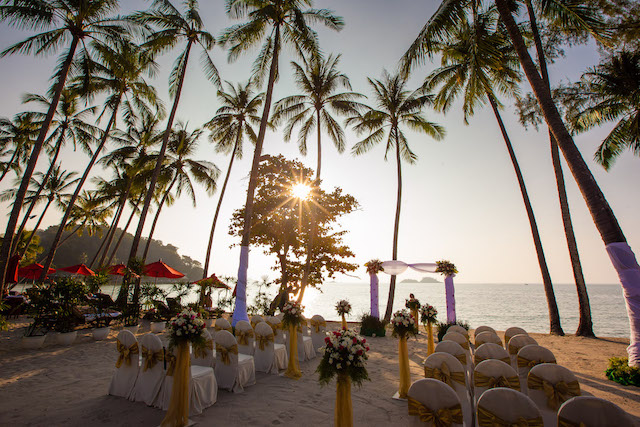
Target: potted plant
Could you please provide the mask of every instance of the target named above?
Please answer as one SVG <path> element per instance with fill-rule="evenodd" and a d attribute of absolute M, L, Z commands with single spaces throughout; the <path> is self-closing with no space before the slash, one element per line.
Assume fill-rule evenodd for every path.
<path fill-rule="evenodd" d="M 56 316 L 54 328 L 58 333 L 57 340 L 60 345 L 71 345 L 75 340 L 77 335 L 76 326 L 84 322 L 83 316 L 76 307 L 85 297 L 87 293 L 86 285 L 82 282 L 73 278 L 62 278 L 52 284 L 51 289 L 53 296 L 57 301 L 58 305 L 56 312 Z"/>
<path fill-rule="evenodd" d="M 27 328 L 21 342 L 23 348 L 34 349 L 42 347 L 46 338 L 46 334 L 50 330 L 55 318 L 53 314 L 55 311 L 53 300 L 50 289 L 39 286 L 34 286 L 25 291 L 28 297 L 29 302 L 27 306 L 27 314 L 35 320 Z"/>
<path fill-rule="evenodd" d="M 150 322 L 150 331 L 154 333 L 160 333 L 165 329 L 166 323 L 162 318 L 159 313 L 157 309 L 152 308 L 147 311 L 143 317 L 143 321 L 146 320 Z"/>
<path fill-rule="evenodd" d="M 124 329 L 128 330 L 134 334 L 138 333 L 139 327 L 139 307 L 135 304 L 131 303 L 126 306 L 123 312 Z"/>
<path fill-rule="evenodd" d="M 96 299 L 92 299 L 89 305 L 92 309 L 95 317 L 93 321 L 91 322 L 93 326 L 92 333 L 93 338 L 98 341 L 106 339 L 111 331 L 110 324 L 113 318 L 107 314 L 105 305 L 102 300 Z"/>

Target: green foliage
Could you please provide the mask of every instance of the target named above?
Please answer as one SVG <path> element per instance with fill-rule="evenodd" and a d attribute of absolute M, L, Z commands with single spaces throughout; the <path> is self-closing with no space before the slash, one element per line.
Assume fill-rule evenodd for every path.
<path fill-rule="evenodd" d="M 100 292 L 101 288 L 109 283 L 110 279 L 109 275 L 104 272 L 96 272 L 95 276 L 88 276 L 86 279 L 86 284 L 90 293 L 96 293 Z"/>
<path fill-rule="evenodd" d="M 48 316 L 54 314 L 56 306 L 53 300 L 53 295 L 50 288 L 42 286 L 34 286 L 25 290 L 30 302 L 27 306 L 27 314 L 34 319 L 33 323 L 28 327 L 25 333 L 26 337 L 46 334 L 52 325 L 47 321 Z"/>
<path fill-rule="evenodd" d="M 266 292 L 261 289 L 264 287 L 268 289 L 273 283 L 268 281 L 268 277 L 264 276 L 260 282 L 254 282 L 254 284 L 258 283 L 259 288 L 254 300 L 253 304 L 247 307 L 247 311 L 249 315 L 259 315 L 266 316 L 273 315 L 274 311 L 271 307 L 271 301 L 273 297 Z"/>
<path fill-rule="evenodd" d="M 418 319 L 414 319 L 413 317 L 407 310 L 403 309 L 394 313 L 391 318 L 391 324 L 393 329 L 392 336 L 400 339 L 405 338 L 415 337 L 418 333 Z"/>
<path fill-rule="evenodd" d="M 629 385 L 640 387 L 640 367 L 630 367 L 628 364 L 628 358 L 620 358 L 614 357 L 609 359 L 609 365 L 605 372 L 607 378 L 613 381 L 626 386 Z"/>
<path fill-rule="evenodd" d="M 360 334 L 367 336 L 384 337 L 386 333 L 386 329 L 385 329 L 387 322 L 369 314 L 363 314 L 360 320 Z"/>
<path fill-rule="evenodd" d="M 451 325 L 458 325 L 464 328 L 468 331 L 470 327 L 468 322 L 459 320 L 454 323 L 452 323 L 438 322 L 437 327 L 437 337 L 439 342 L 442 339 Z"/>
<path fill-rule="evenodd" d="M 77 311 L 76 306 L 85 300 L 88 290 L 85 284 L 81 281 L 72 277 L 57 279 L 51 286 L 51 292 L 53 297 L 57 302 L 58 306 L 56 310 L 56 320 L 54 328 L 57 332 L 69 332 L 73 331 L 76 325 L 84 320 L 80 318 L 82 316 Z"/>

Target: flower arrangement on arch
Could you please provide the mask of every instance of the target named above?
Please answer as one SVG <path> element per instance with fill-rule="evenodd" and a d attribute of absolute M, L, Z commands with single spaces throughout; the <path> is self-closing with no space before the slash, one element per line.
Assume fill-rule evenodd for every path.
<path fill-rule="evenodd" d="M 418 334 L 417 324 L 416 320 L 407 310 L 403 309 L 394 313 L 391 319 L 391 323 L 393 328 L 392 336 L 400 338 L 414 336 Z"/>
<path fill-rule="evenodd" d="M 369 348 L 364 338 L 359 335 L 353 330 L 341 330 L 335 331 L 325 338 L 325 345 L 321 350 L 323 355 L 316 371 L 319 375 L 319 382 L 323 385 L 328 384 L 333 377 L 337 375 L 345 375 L 349 377 L 352 383 L 360 387 L 363 381 L 369 380 L 366 364 Z"/>
<path fill-rule="evenodd" d="M 411 310 L 417 310 L 421 308 L 421 305 L 418 299 L 415 298 L 405 299 L 405 307 Z"/>
<path fill-rule="evenodd" d="M 283 314 L 282 324 L 286 327 L 294 326 L 294 327 L 304 322 L 304 318 L 302 314 L 304 309 L 302 305 L 295 301 L 287 301 L 284 305 L 281 311 Z"/>
<path fill-rule="evenodd" d="M 376 274 L 381 271 L 385 271 L 384 270 L 382 266 L 382 261 L 381 261 L 377 259 L 373 259 L 365 263 L 364 265 L 367 269 L 367 273 L 370 274 Z"/>
<path fill-rule="evenodd" d="M 447 260 L 439 260 L 441 261 L 436 261 L 437 268 L 436 268 L 435 272 L 443 274 L 443 276 L 450 276 L 458 273 L 458 271 L 455 265 L 449 261 Z"/>
<path fill-rule="evenodd" d="M 343 300 L 338 301 L 338 302 L 335 307 L 338 314 L 339 315 L 346 315 L 350 313 L 352 309 L 351 305 L 348 301 L 343 299 Z"/>
<path fill-rule="evenodd" d="M 169 347 L 171 348 L 185 342 L 189 342 L 196 348 L 204 346 L 205 340 L 203 333 L 205 327 L 205 323 L 201 316 L 190 308 L 186 308 L 170 321 L 168 329 L 169 335 Z"/>
<path fill-rule="evenodd" d="M 433 306 L 429 304 L 426 304 L 420 309 L 421 321 L 424 325 L 428 322 L 429 322 L 433 324 L 436 322 L 437 318 L 437 309 Z"/>

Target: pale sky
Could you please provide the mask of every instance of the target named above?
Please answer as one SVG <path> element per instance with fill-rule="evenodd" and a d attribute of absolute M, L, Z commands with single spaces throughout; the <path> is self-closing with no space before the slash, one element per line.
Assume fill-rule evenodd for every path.
<path fill-rule="evenodd" d="M 403 199 L 399 241 L 399 259 L 411 263 L 447 259 L 455 263 L 460 271 L 456 281 L 480 283 L 538 283 L 542 282 L 524 206 L 506 149 L 490 107 L 479 110 L 466 127 L 458 103 L 445 115 L 426 110 L 424 116 L 445 126 L 448 136 L 441 142 L 407 131 L 410 145 L 420 158 L 416 165 L 403 165 Z M 346 26 L 339 34 L 319 28 L 321 47 L 326 54 L 342 54 L 340 70 L 350 76 L 353 90 L 372 96 L 366 77 L 380 78 L 383 68 L 393 72 L 402 54 L 437 7 L 437 2 L 418 2 L 411 0 L 321 0 L 313 6 L 332 9 L 345 20 Z M 339 155 L 325 136 L 323 144 L 323 188 L 339 186 L 358 200 L 361 208 L 343 219 L 341 226 L 349 232 L 344 239 L 356 255 L 353 261 L 361 265 L 372 258 L 391 259 L 396 190 L 395 160 L 384 161 L 384 144 L 358 158 L 348 152 Z M 503 115 L 529 191 L 553 282 L 570 284 L 572 276 L 561 220 L 546 130 L 525 130 L 519 125 L 511 100 L 506 100 Z M 593 153 L 611 127 L 606 127 L 577 136 L 576 143 L 608 200 L 633 250 L 640 248 L 640 224 L 637 219 L 640 208 L 640 160 L 626 151 L 608 173 L 592 161 Z M 163 209 L 154 238 L 178 246 L 180 253 L 203 262 L 218 192 L 212 198 L 199 188 L 196 209 L 185 196 L 174 205 Z M 24 92 L 45 93 L 57 57 L 37 58 L 17 55 L 0 59 L 0 116 L 11 117 L 24 109 L 19 100 Z M 617 283 L 617 277 L 575 182 L 565 167 L 569 199 L 586 283 Z M 245 202 L 252 151 L 246 144 L 244 158 L 235 163 L 217 227 L 210 271 L 220 275 L 237 276 L 239 248 L 230 246 L 239 240 L 228 235 L 229 216 Z M 177 115 L 194 129 L 209 120 L 219 107 L 213 85 L 206 81 L 195 56 L 189 67 Z M 553 81 L 576 79 L 587 68 L 596 64 L 599 58 L 593 45 L 567 49 L 567 56 L 549 68 Z M 226 53 L 218 46 L 211 53 L 223 79 L 235 82 L 248 80 L 255 52 L 250 52 L 234 64 L 227 64 Z M 298 154 L 295 142 L 284 143 L 281 132 L 267 132 L 263 153 L 302 159 L 310 168 L 315 166 L 315 149 L 312 141 L 306 159 Z M 216 36 L 226 27 L 238 22 L 227 19 L 222 1 L 201 2 L 201 12 L 207 29 Z M 258 278 L 266 274 L 276 277 L 270 269 L 276 259 L 262 255 L 262 248 L 254 247 L 250 255 L 249 277 Z M 290 55 L 281 60 L 281 79 L 275 88 L 274 100 L 298 93 L 291 80 Z M 162 69 L 154 82 L 166 105 L 170 106 L 166 81 L 178 49 L 158 58 Z M 206 137 L 201 140 L 198 159 L 213 161 L 225 173 L 229 158 L 215 153 Z M 66 150 L 61 156 L 64 168 L 82 172 L 88 161 L 87 155 Z M 0 44 L 2 49 L 28 36 L 0 23 Z M 414 89 L 437 64 L 430 64 L 416 70 L 409 86 Z M 53 210 L 45 217 L 42 228 L 59 223 L 60 213 Z M 349 130 L 347 134 L 349 148 L 360 139 Z M 363 266 L 354 273 L 363 281 L 368 280 Z M 8 215 L 8 203 L 0 204 L 0 215 Z M 399 279 L 422 277 L 409 271 Z M 0 190 L 7 189 L 13 179 L 5 179 Z M 338 282 L 357 280 L 349 277 L 337 277 Z M 37 169 L 48 166 L 43 156 Z M 143 8 L 144 2 L 131 2 Z M 529 86 L 522 84 L 523 95 Z M 146 229 L 152 224 L 149 216 Z"/>

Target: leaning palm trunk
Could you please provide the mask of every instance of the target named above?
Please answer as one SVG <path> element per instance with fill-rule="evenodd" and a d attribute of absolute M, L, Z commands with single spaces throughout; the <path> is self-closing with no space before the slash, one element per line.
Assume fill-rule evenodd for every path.
<path fill-rule="evenodd" d="M 504 139 L 509 155 L 515 171 L 530 225 L 532 235 L 541 272 L 549 311 L 550 333 L 560 335 L 564 335 L 561 325 L 559 313 L 551 280 L 542 245 L 535 218 L 528 194 L 520 168 L 511 143 L 498 110 L 498 108 L 492 95 L 487 93 L 490 103 Z"/>
<path fill-rule="evenodd" d="M 613 212 L 566 128 L 549 92 L 539 74 L 529 54 L 519 29 L 513 18 L 506 0 L 496 0 L 496 5 L 518 55 L 521 63 L 544 115 L 545 119 L 555 138 L 576 181 L 603 241 L 612 263 L 618 274 L 622 285 L 630 321 L 630 345 L 628 349 L 630 366 L 640 366 L 640 267 L 633 252 L 629 246 Z"/>
<path fill-rule="evenodd" d="M 15 161 L 15 160 L 18 155 L 19 151 L 20 150 L 16 147 L 10 159 L 6 164 L 5 168 L 0 176 L 0 182 L 4 179 L 7 174 L 11 169 L 12 166 Z"/>
<path fill-rule="evenodd" d="M 582 269 L 570 213 L 564 178 L 561 165 L 557 143 L 550 129 L 549 134 L 552 162 L 557 185 L 562 218 L 573 273 L 577 291 L 579 306 L 579 324 L 576 333 L 577 336 L 595 337 L 593 330 L 589 299 Z M 535 45 L 542 78 L 548 90 L 550 91 L 550 86 L 547 66 L 542 43 L 538 28 L 536 17 L 531 1 L 527 0 L 526 4 Z"/>
<path fill-rule="evenodd" d="M 29 236 L 25 244 L 25 254 L 28 249 L 33 239 L 33 238 L 37 231 L 48 209 L 53 201 L 53 198 L 49 198 L 39 218 L 34 227 L 32 232 Z"/>
<path fill-rule="evenodd" d="M 60 69 L 58 75 L 58 79 L 54 87 L 54 93 L 48 111 L 37 139 L 34 145 L 22 178 L 20 186 L 17 193 L 0 248 L 0 287 L 2 292 L 0 292 L 0 302 L 3 296 L 6 287 L 5 278 L 7 265 L 11 251 L 15 231 L 20 211 L 34 170 L 52 120 L 59 101 L 74 54 L 79 41 L 78 37 L 74 35 L 65 60 Z"/>
<path fill-rule="evenodd" d="M 99 261 L 98 266 L 102 267 L 104 263 L 106 257 L 109 252 L 110 248 L 123 212 L 127 202 L 131 186 L 131 184 L 129 184 L 125 192 L 122 196 L 122 199 L 118 207 L 112 226 L 109 231 L 106 237 L 106 242 Z"/>
<path fill-rule="evenodd" d="M 269 76 L 263 111 L 258 136 L 255 147 L 246 199 L 244 221 L 240 252 L 240 256 L 236 292 L 236 304 L 233 315 L 232 321 L 234 326 L 240 320 L 248 320 L 248 316 L 246 310 L 246 292 L 250 238 L 251 234 L 251 227 L 254 197 L 258 176 L 258 169 L 268 122 L 271 103 L 277 68 L 279 54 L 280 32 L 280 27 L 276 25 L 274 39 L 274 50 L 270 67 Z"/>
<path fill-rule="evenodd" d="M 105 265 L 110 265 L 112 262 L 120 246 L 135 215 L 137 208 L 142 200 L 143 194 L 142 192 L 136 201 L 128 220 L 117 241 L 115 246 L 110 255 Z"/>
<path fill-rule="evenodd" d="M 142 257 L 143 263 L 146 261 L 147 256 L 152 240 L 156 225 L 160 215 L 160 213 L 174 185 L 177 180 L 178 175 L 176 174 L 169 186 L 166 190 L 158 206 L 149 234 Z"/>
<path fill-rule="evenodd" d="M 398 138 L 398 128 L 395 129 L 396 135 L 396 146 L 397 168 L 397 179 L 398 184 L 397 189 L 397 201 L 394 228 L 394 233 L 392 255 L 392 260 L 397 260 L 397 251 L 398 243 L 399 225 L 401 208 L 402 188 L 402 176 L 401 163 L 400 150 Z M 388 322 L 390 321 L 393 310 L 393 306 L 395 295 L 396 279 L 396 275 L 391 275 L 388 300 L 384 318 Z"/>
<path fill-rule="evenodd" d="M 93 155 L 82 176 L 72 196 L 69 201 L 63 217 L 50 248 L 46 259 L 40 280 L 44 281 L 47 275 L 47 272 L 51 265 L 55 256 L 56 251 L 69 218 L 74 207 L 76 201 L 89 174 L 108 138 L 110 130 L 115 122 L 122 95 L 120 95 L 117 100 L 113 108 L 113 111 L 102 138 L 99 144 L 94 151 Z"/>

